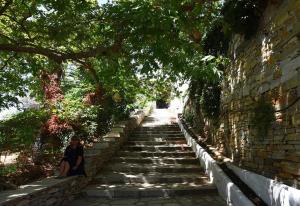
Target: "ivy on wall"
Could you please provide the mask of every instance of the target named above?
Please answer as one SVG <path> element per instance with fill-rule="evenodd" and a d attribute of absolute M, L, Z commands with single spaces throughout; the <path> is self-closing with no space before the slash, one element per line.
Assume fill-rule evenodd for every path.
<path fill-rule="evenodd" d="M 221 91 L 221 87 L 218 81 L 215 83 L 211 83 L 206 85 L 203 90 L 201 101 L 202 108 L 205 116 L 211 119 L 217 120 L 219 117 L 220 113 L 220 109 Z"/>
<path fill-rule="evenodd" d="M 225 28 L 227 32 L 231 32 L 244 35 L 248 39 L 252 37 L 257 31 L 259 26 L 260 20 L 268 4 L 268 0 L 226 0 L 222 10 L 222 14 L 224 18 Z"/>
<path fill-rule="evenodd" d="M 212 25 L 203 38 L 202 44 L 204 53 L 208 55 L 218 56 L 221 55 L 226 56 L 229 46 L 230 39 L 231 39 L 233 34 L 239 34 L 244 35 L 246 39 L 250 39 L 258 31 L 260 21 L 267 6 L 268 0 L 263 1 L 259 0 L 225 0 L 221 12 L 220 16 L 212 23 Z"/>
<path fill-rule="evenodd" d="M 255 131 L 256 135 L 257 138 L 263 140 L 267 135 L 273 121 L 275 121 L 275 110 L 271 102 L 266 100 L 265 98 L 260 98 L 255 104 L 254 109 L 253 107 L 252 114 L 253 114 L 250 121 L 252 127 Z"/>
<path fill-rule="evenodd" d="M 224 33 L 223 24 L 224 23 L 220 20 L 216 22 L 215 22 L 213 26 L 208 32 L 203 40 L 203 49 L 206 54 L 209 55 L 217 56 L 220 55 L 226 56 L 227 51 L 229 47 L 229 43 L 230 39 L 229 36 Z"/>

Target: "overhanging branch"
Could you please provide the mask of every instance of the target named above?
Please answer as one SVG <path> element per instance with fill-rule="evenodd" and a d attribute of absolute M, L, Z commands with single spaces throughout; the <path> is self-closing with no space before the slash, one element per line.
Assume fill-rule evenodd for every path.
<path fill-rule="evenodd" d="M 68 60 L 73 60 L 78 62 L 81 60 L 93 57 L 102 56 L 108 56 L 121 51 L 122 44 L 123 40 L 122 38 L 118 38 L 113 45 L 108 47 L 98 46 L 93 48 L 89 48 L 84 51 L 74 52 L 62 52 L 55 50 L 42 47 L 25 45 L 25 46 L 17 44 L 0 44 L 0 51 L 15 52 L 32 54 L 36 54 L 45 56 L 57 62 L 62 62 Z"/>

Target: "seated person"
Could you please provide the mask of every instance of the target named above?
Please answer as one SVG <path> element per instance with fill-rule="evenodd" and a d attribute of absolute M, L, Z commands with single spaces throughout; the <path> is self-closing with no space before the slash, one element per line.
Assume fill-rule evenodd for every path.
<path fill-rule="evenodd" d="M 81 145 L 80 140 L 78 137 L 72 137 L 69 146 L 65 149 L 64 156 L 60 163 L 60 174 L 57 178 L 63 178 L 69 176 L 80 175 L 84 175 L 86 176 L 84 168 L 84 167 L 83 146 Z"/>

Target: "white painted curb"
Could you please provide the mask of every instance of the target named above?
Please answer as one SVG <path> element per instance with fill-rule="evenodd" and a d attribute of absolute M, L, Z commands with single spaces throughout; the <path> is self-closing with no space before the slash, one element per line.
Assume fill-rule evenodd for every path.
<path fill-rule="evenodd" d="M 182 132 L 183 132 L 189 146 L 191 146 L 196 155 L 199 159 L 202 167 L 204 168 L 206 173 L 209 175 L 210 179 L 216 186 L 221 197 L 226 201 L 228 206 L 255 206 L 230 179 L 223 171 L 218 165 L 215 160 L 211 157 L 209 153 L 197 143 L 185 129 L 181 121 L 179 119 L 178 123 L 180 127 Z"/>
<path fill-rule="evenodd" d="M 244 182 L 262 199 L 270 206 L 300 206 L 300 190 L 295 189 L 284 184 L 277 182 L 276 181 L 257 174 L 244 169 L 242 169 L 228 162 L 227 167 L 229 168 Z"/>

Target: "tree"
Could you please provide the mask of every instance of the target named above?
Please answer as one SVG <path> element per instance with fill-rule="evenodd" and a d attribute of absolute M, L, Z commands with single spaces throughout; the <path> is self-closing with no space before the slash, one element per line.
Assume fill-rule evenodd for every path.
<path fill-rule="evenodd" d="M 41 100 L 51 111 L 55 111 L 49 119 L 48 123 L 67 124 L 58 119 L 57 112 L 69 87 L 64 78 L 68 77 L 67 71 L 78 70 L 77 79 L 88 87 L 92 86 L 94 91 L 88 90 L 83 94 L 82 99 L 90 99 L 92 104 L 108 105 L 109 100 L 104 100 L 115 95 L 120 95 L 128 102 L 138 94 L 147 91 L 147 84 L 152 85 L 154 79 L 166 80 L 189 79 L 196 75 L 210 75 L 210 70 L 205 71 L 200 67 L 203 56 L 200 42 L 208 28 L 210 23 L 218 14 L 220 1 L 173 1 L 157 0 L 147 1 L 141 0 L 119 1 L 99 6 L 96 0 L 67 0 L 63 1 L 49 0 L 24 1 L 20 0 L 6 0 L 0 4 L 0 56 L 3 69 L 0 78 L 4 79 L 2 86 L 5 92 L 0 101 L 2 107 L 9 106 L 12 102 L 17 103 L 16 95 L 22 96 L 29 93 Z M 140 89 L 142 76 L 143 84 L 146 89 Z M 158 74 L 165 78 L 157 78 Z M 12 85 L 7 84 L 12 80 Z M 51 129 L 46 128 L 46 133 Z"/>

